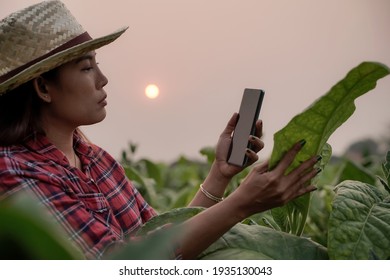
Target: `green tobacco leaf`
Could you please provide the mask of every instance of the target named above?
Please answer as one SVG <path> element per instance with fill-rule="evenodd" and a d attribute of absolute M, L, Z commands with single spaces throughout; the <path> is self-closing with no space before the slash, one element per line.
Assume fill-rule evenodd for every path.
<path fill-rule="evenodd" d="M 253 225 L 237 224 L 222 237 L 199 256 L 200 259 L 328 259 L 326 248 L 308 239 L 295 236 L 271 229 L 263 226 Z M 205 208 L 196 207 L 192 208 L 180 208 L 169 211 L 153 218 L 149 221 L 137 232 L 137 236 L 144 236 L 162 226 L 168 224 L 178 224 L 185 221 L 201 212 Z"/>
<path fill-rule="evenodd" d="M 139 229 L 137 233 L 137 236 L 145 235 L 153 231 L 158 228 L 167 224 L 177 224 L 182 222 L 192 217 L 201 212 L 205 208 L 199 207 L 186 207 L 184 208 L 177 208 L 166 212 L 152 218 Z"/>
<path fill-rule="evenodd" d="M 207 158 L 207 162 L 210 164 L 212 164 L 215 158 L 215 147 L 205 147 L 203 148 L 199 151 L 201 155 L 205 156 Z"/>
<path fill-rule="evenodd" d="M 237 224 L 217 241 L 213 244 L 198 257 L 201 259 L 219 259 L 263 259 L 286 260 L 303 260 L 328 259 L 326 248 L 306 238 L 296 236 L 262 226 L 254 225 Z"/>
<path fill-rule="evenodd" d="M 346 180 L 354 180 L 373 185 L 375 185 L 376 181 L 376 178 L 374 174 L 373 174 L 368 170 L 361 166 L 356 165 L 355 163 L 349 160 L 345 160 L 345 161 L 340 171 L 339 177 L 337 183 L 339 183 Z"/>
<path fill-rule="evenodd" d="M 158 187 L 162 187 L 163 185 L 163 180 L 161 172 L 161 169 L 158 164 L 155 163 L 147 159 L 143 159 L 139 161 L 139 164 L 144 164 L 145 166 L 148 177 L 153 179 L 156 183 L 157 188 Z"/>
<path fill-rule="evenodd" d="M 383 163 L 382 168 L 383 172 L 385 177 L 384 184 L 383 184 L 387 191 L 390 193 L 390 151 L 388 151 L 386 155 L 386 161 Z"/>
<path fill-rule="evenodd" d="M 106 259 L 115 260 L 168 260 L 173 258 L 174 250 L 174 246 L 171 244 L 175 244 L 175 238 L 177 234 L 172 227 L 167 229 L 160 230 L 146 236 L 141 239 L 137 240 L 137 242 L 130 242 L 123 246 L 117 248 L 105 256 Z"/>
<path fill-rule="evenodd" d="M 145 198 L 148 202 L 150 204 L 154 206 L 155 208 L 158 204 L 158 196 L 156 190 L 156 183 L 154 179 L 143 177 L 134 167 L 127 165 L 129 166 L 124 166 L 126 176 L 132 181 L 133 181 L 140 192 Z"/>
<path fill-rule="evenodd" d="M 364 62 L 349 72 L 345 78 L 332 87 L 329 92 L 316 101 L 303 112 L 294 117 L 286 126 L 274 135 L 274 146 L 269 163 L 270 169 L 274 168 L 286 152 L 296 143 L 304 138 L 307 142 L 287 171 L 287 173 L 294 169 L 302 162 L 315 155 L 320 154 L 329 137 L 340 126 L 352 115 L 356 108 L 354 103 L 355 99 L 372 89 L 376 86 L 377 80 L 384 77 L 389 74 L 389 69 L 385 66 L 381 64 L 372 62 Z M 310 196 L 306 195 L 300 198 L 301 204 L 306 206 L 295 213 L 303 217 L 302 221 L 304 224 L 310 201 Z M 291 209 L 297 209 L 293 205 Z M 302 228 L 302 224 L 299 224 L 299 228 Z M 284 210 L 288 215 L 292 215 Z M 294 230 L 299 233 L 299 229 Z"/>
<path fill-rule="evenodd" d="M 270 161 L 270 167 L 273 168 L 286 152 L 296 143 L 301 139 L 305 139 L 307 143 L 297 157 L 291 167 L 290 170 L 299 165 L 299 163 L 321 152 L 322 148 L 332 133 L 348 119 L 352 115 L 356 108 L 354 103 L 355 99 L 372 89 L 375 88 L 377 80 L 384 77 L 389 74 L 389 69 L 385 66 L 381 64 L 372 62 L 364 62 L 349 72 L 345 78 L 332 87 L 330 91 L 315 102 L 303 112 L 294 117 L 285 127 L 274 135 L 274 146 Z"/>
<path fill-rule="evenodd" d="M 386 196 L 375 187 L 358 181 L 345 181 L 336 186 L 336 195 L 333 202 L 333 208 L 329 221 L 328 248 L 330 259 L 388 259 L 390 255 L 390 203 L 389 196 Z"/>
<path fill-rule="evenodd" d="M 82 259 L 85 257 L 65 238 L 66 234 L 47 215 L 44 209 L 38 206 L 37 202 L 29 197 L 25 196 L 18 196 L 11 200 L 0 202 L 0 259 L 18 259 L 41 260 L 69 260 Z"/>

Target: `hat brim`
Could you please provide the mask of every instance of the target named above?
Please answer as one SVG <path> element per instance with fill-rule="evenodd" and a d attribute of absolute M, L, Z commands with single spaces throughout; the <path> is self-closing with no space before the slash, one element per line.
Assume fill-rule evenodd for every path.
<path fill-rule="evenodd" d="M 59 66 L 63 64 L 73 60 L 90 51 L 97 49 L 110 43 L 114 41 L 122 35 L 129 27 L 124 27 L 108 35 L 93 39 L 80 44 L 57 53 L 34 64 L 30 66 L 14 76 L 0 84 L 0 95 L 1 95 L 37 77 L 42 74 Z"/>

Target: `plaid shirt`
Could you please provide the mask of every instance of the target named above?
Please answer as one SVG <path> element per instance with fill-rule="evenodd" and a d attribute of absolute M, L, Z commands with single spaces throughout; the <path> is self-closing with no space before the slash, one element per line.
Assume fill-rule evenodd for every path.
<path fill-rule="evenodd" d="M 101 258 L 104 252 L 110 247 L 128 240 L 129 236 L 156 213 L 144 200 L 136 189 L 128 180 L 122 167 L 107 152 L 96 146 L 85 142 L 78 136 L 74 134 L 74 148 L 81 161 L 83 170 L 71 167 L 63 153 L 54 146 L 44 135 L 32 135 L 24 144 L 7 147 L 0 147 L 0 200 L 11 196 L 25 190 L 33 193 L 63 227 L 67 233 L 70 240 L 75 243 L 88 258 Z"/>

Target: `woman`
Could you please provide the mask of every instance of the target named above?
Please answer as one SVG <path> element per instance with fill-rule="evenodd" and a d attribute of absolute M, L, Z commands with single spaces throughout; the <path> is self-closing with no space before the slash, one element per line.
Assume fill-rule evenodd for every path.
<path fill-rule="evenodd" d="M 26 190 L 39 200 L 65 230 L 70 240 L 89 258 L 100 258 L 115 247 L 125 243 L 140 226 L 156 214 L 127 179 L 121 166 L 104 150 L 88 142 L 79 130 L 78 126 L 96 124 L 105 118 L 106 94 L 104 87 L 108 81 L 97 65 L 95 50 L 117 39 L 127 28 L 93 40 L 60 1 L 49 1 L 34 5 L 11 15 L 0 22 L 0 199 L 7 198 Z M 267 162 L 254 168 L 236 191 L 223 200 L 222 196 L 231 178 L 243 169 L 227 164 L 226 159 L 237 117 L 234 113 L 221 135 L 216 148 L 216 158 L 207 177 L 190 205 L 208 208 L 183 224 L 183 233 L 177 241 L 183 258 L 194 258 L 234 225 L 250 215 L 281 205 L 316 188 L 307 184 L 319 171 L 313 167 L 320 157 L 314 157 L 303 163 L 288 175 L 284 175 L 286 170 L 304 144 L 304 140 L 297 143 L 271 172 L 267 170 Z M 251 164 L 258 160 L 256 153 L 262 149 L 263 143 L 260 139 L 263 123 L 257 121 L 257 133 L 249 139 L 254 149 L 246 151 Z"/>

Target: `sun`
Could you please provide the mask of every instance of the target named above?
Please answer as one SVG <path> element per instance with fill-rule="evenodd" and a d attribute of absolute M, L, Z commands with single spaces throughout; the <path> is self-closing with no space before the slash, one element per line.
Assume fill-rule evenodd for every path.
<path fill-rule="evenodd" d="M 154 99 L 158 97 L 159 95 L 159 89 L 156 85 L 152 84 L 149 84 L 145 89 L 145 95 L 150 99 Z"/>

